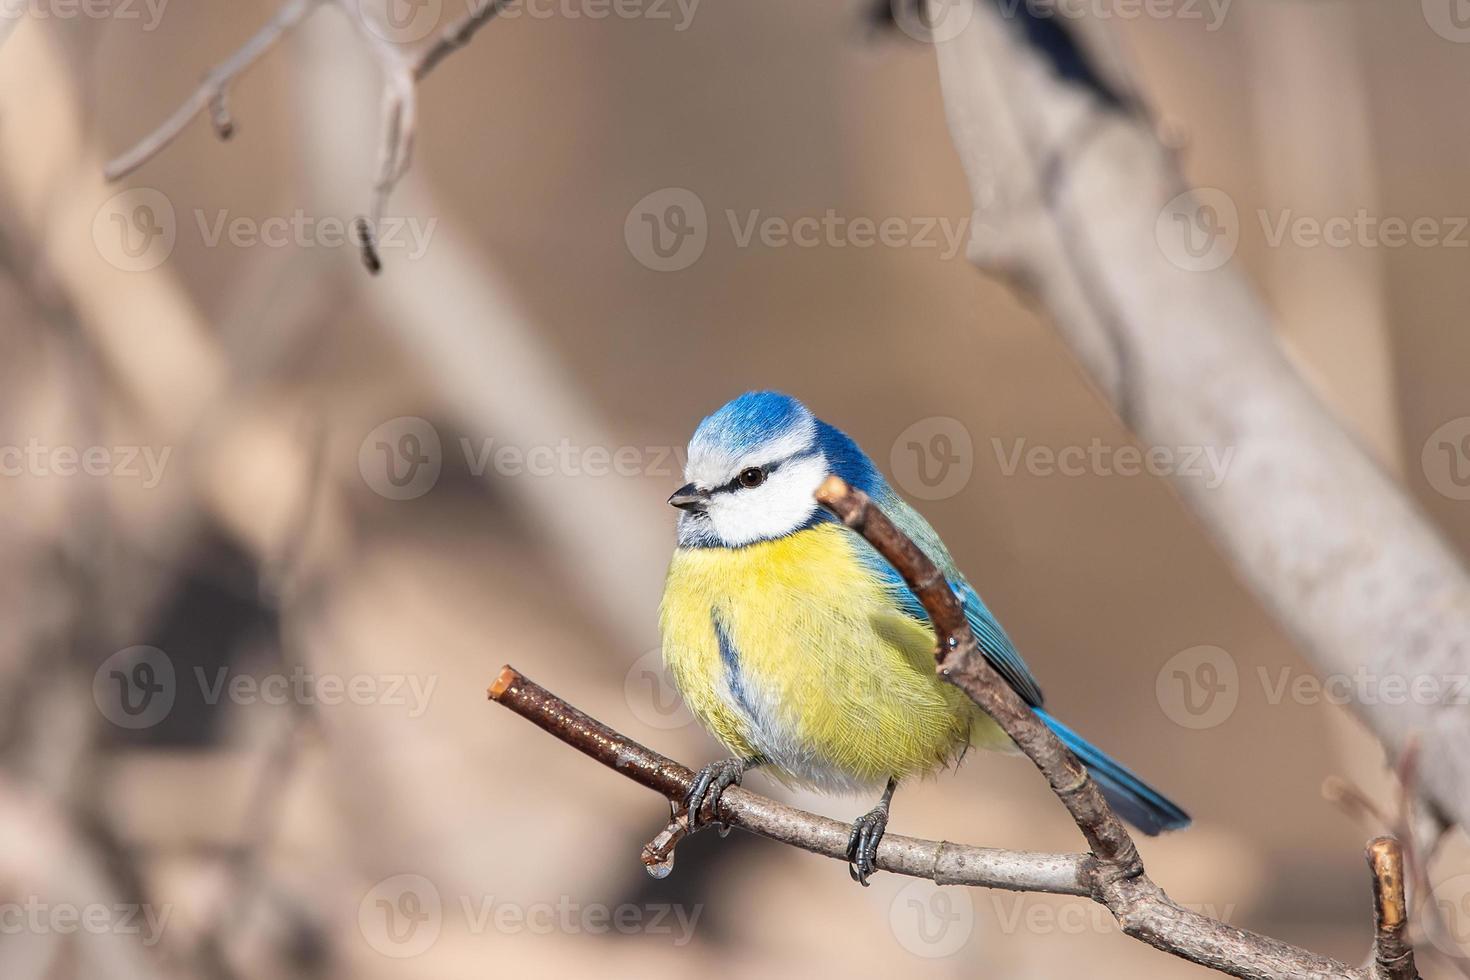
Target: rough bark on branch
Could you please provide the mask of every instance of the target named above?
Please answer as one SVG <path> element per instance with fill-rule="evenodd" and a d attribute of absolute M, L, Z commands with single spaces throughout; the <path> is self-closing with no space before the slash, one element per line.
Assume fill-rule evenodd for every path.
<path fill-rule="evenodd" d="M 1109 909 L 1125 934 L 1173 955 L 1245 980 L 1310 977 L 1325 980 L 1415 980 L 1412 951 L 1404 938 L 1405 908 L 1402 857 L 1392 837 L 1370 843 L 1370 866 L 1374 873 L 1375 939 L 1372 966 L 1358 969 L 1182 908 L 1148 878 L 1133 841 L 1084 768 L 987 662 L 978 646 L 957 599 L 940 570 L 863 494 L 833 475 L 817 490 L 817 500 L 873 545 L 899 571 L 924 606 L 936 631 L 937 673 L 963 690 L 1004 729 L 1040 770 L 1092 849 L 1087 855 L 1047 855 L 980 848 L 886 836 L 877 851 L 878 867 L 939 882 L 1086 896 Z M 489 697 L 598 761 L 666 797 L 674 810 L 670 824 L 643 850 L 643 862 L 659 877 L 671 870 L 674 846 L 688 833 L 687 798 L 695 773 L 595 721 L 507 665 L 489 689 Z M 770 801 L 736 786 L 722 793 L 716 816 L 723 822 L 839 860 L 847 860 L 848 826 Z"/>

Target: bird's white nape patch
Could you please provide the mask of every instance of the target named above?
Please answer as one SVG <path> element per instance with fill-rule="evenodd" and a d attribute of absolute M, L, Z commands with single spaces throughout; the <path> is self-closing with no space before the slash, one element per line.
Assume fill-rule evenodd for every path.
<path fill-rule="evenodd" d="M 739 546 L 786 535 L 806 524 L 818 507 L 813 495 L 828 474 L 828 462 L 821 453 L 789 458 L 774 457 L 779 463 L 760 486 L 713 494 L 708 509 L 708 517 L 718 538 L 728 546 Z M 742 467 L 766 464 L 742 461 Z"/>

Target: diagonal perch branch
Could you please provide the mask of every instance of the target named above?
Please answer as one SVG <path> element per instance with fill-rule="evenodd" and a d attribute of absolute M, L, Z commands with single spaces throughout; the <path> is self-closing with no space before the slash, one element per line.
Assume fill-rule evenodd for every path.
<path fill-rule="evenodd" d="M 651 750 L 596 721 L 507 665 L 489 689 L 489 697 L 594 759 L 667 798 L 676 808 L 675 818 L 661 835 L 663 846 L 644 851 L 656 862 L 672 861 L 672 846 L 687 833 L 687 815 L 682 807 L 695 778 L 692 770 Z M 947 883 L 1084 896 L 1090 894 L 1090 856 L 1017 852 L 915 839 L 889 834 L 881 842 L 876 861 L 882 870 Z M 734 785 L 721 794 L 717 817 L 724 823 L 831 858 L 846 861 L 849 825 L 781 804 Z"/>
<path fill-rule="evenodd" d="M 961 604 L 940 569 L 862 493 L 831 475 L 816 492 L 816 500 L 863 536 L 900 572 L 929 615 L 938 639 L 937 657 L 940 675 L 963 690 L 992 717 L 1041 771 L 1082 832 L 1094 856 L 1111 865 L 1120 877 L 1134 877 L 1144 870 L 1131 836 L 1106 802 L 1091 776 L 1054 734 L 982 656 Z"/>
<path fill-rule="evenodd" d="M 489 688 L 489 697 L 591 758 L 667 798 L 675 809 L 674 818 L 644 850 L 644 862 L 661 878 L 672 866 L 673 848 L 687 833 L 687 814 L 681 805 L 695 779 L 693 771 L 598 722 L 507 665 Z M 1118 886 L 1093 855 L 1023 852 L 923 840 L 888 833 L 879 846 L 876 863 L 883 870 L 946 884 L 1089 897 L 1118 913 L 1105 897 Z M 1124 930 L 1167 952 L 1201 963 L 1185 950 L 1212 944 L 1219 956 L 1230 956 L 1241 943 L 1253 947 L 1238 962 L 1227 965 L 1204 963 L 1233 976 L 1253 978 L 1311 977 L 1323 980 L 1412 980 L 1416 973 L 1370 973 L 1198 916 L 1174 905 L 1152 884 L 1137 900 L 1159 904 L 1158 910 L 1144 910 L 1154 927 L 1148 935 Z M 848 825 L 782 804 L 734 785 L 721 794 L 717 816 L 723 823 L 839 861 L 847 861 Z M 1200 918 L 1214 927 L 1182 941 L 1178 933 L 1195 929 Z M 1380 952 L 1375 948 L 1375 963 L 1393 957 Z"/>
<path fill-rule="evenodd" d="M 1148 878 L 1132 839 L 1085 771 L 981 656 L 958 602 L 937 568 L 865 495 L 832 476 L 816 493 L 819 501 L 872 544 L 903 575 L 928 612 L 940 639 L 938 673 L 964 690 L 998 722 L 1042 772 L 1090 845 L 1090 854 L 1037 854 L 885 836 L 876 854 L 879 868 L 942 883 L 1086 896 L 1108 908 L 1126 934 L 1183 959 L 1247 980 L 1310 977 L 1320 980 L 1415 980 L 1412 952 L 1404 937 L 1402 860 L 1392 838 L 1374 840 L 1369 851 L 1374 876 L 1376 938 L 1372 967 L 1357 969 L 1273 939 L 1239 929 L 1177 905 Z M 601 724 L 507 666 L 489 689 L 489 697 L 590 756 L 670 800 L 674 819 L 644 850 L 644 862 L 659 877 L 671 870 L 674 846 L 689 832 L 683 802 L 692 784 L 694 772 Z M 736 786 L 722 794 L 716 816 L 728 824 L 838 860 L 847 860 L 848 826 L 774 802 Z"/>

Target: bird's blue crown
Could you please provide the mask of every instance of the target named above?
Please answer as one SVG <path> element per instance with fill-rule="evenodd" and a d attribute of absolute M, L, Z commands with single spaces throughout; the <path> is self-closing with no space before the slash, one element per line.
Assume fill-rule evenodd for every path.
<path fill-rule="evenodd" d="M 691 459 L 707 453 L 734 459 L 743 457 L 767 445 L 806 435 L 799 453 L 821 454 L 828 462 L 828 471 L 841 477 L 850 484 L 871 494 L 882 488 L 883 480 L 876 467 L 858 445 L 842 431 L 817 418 L 797 399 L 780 391 L 762 390 L 748 392 L 733 399 L 700 422 L 688 447 Z"/>

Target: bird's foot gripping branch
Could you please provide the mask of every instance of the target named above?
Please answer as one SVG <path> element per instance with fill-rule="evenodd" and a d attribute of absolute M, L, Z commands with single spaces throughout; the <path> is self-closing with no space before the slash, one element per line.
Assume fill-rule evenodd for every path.
<path fill-rule="evenodd" d="M 938 637 L 937 671 L 990 715 L 1040 770 L 1088 843 L 1088 853 L 1042 853 L 996 849 L 886 835 L 876 849 L 876 868 L 951 885 L 965 885 L 1086 897 L 1108 908 L 1126 934 L 1179 957 L 1232 976 L 1257 980 L 1309 978 L 1316 980 L 1412 980 L 1418 976 L 1408 939 L 1401 850 L 1395 838 L 1377 838 L 1368 845 L 1375 929 L 1369 965 L 1353 967 L 1270 938 L 1239 929 L 1175 904 L 1148 876 L 1132 838 L 1084 768 L 1053 733 L 982 657 L 959 602 L 938 567 L 861 492 L 832 476 L 816 492 L 820 503 L 874 546 L 902 576 L 926 609 Z M 671 872 L 676 845 L 690 832 L 686 801 L 697 777 L 693 771 L 612 730 L 507 666 L 490 687 L 488 696 L 587 755 L 668 799 L 673 814 L 667 826 L 643 848 L 642 858 L 649 872 L 661 877 Z M 721 823 L 839 860 L 848 861 L 850 825 L 792 808 L 733 785 L 719 795 L 712 817 Z"/>

